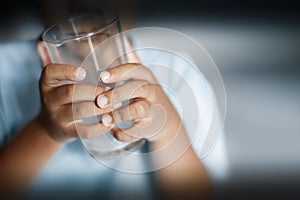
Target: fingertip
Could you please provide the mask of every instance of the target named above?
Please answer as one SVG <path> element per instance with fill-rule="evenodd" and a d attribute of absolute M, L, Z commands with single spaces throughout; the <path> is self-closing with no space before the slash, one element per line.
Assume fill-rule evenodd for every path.
<path fill-rule="evenodd" d="M 43 67 L 44 67 L 51 63 L 51 60 L 48 52 L 44 41 L 40 41 L 37 46 L 37 50 L 40 57 L 41 62 Z"/>
<path fill-rule="evenodd" d="M 104 114 L 102 117 L 102 121 L 103 125 L 105 125 L 107 127 L 111 126 L 113 120 L 111 116 L 108 114 Z"/>
<path fill-rule="evenodd" d="M 104 95 L 99 95 L 97 98 L 97 105 L 101 108 L 106 108 L 108 105 L 108 98 Z"/>
<path fill-rule="evenodd" d="M 80 81 L 84 79 L 86 77 L 86 73 L 85 69 L 84 69 L 80 67 L 78 67 L 75 72 L 75 74 L 76 80 Z"/>
<path fill-rule="evenodd" d="M 101 80 L 106 83 L 110 81 L 111 79 L 111 73 L 108 71 L 102 71 L 100 75 Z"/>

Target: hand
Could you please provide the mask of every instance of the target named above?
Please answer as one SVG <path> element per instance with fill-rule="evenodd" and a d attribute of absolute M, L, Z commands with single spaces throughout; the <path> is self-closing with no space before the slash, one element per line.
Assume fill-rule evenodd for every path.
<path fill-rule="evenodd" d="M 76 85 L 76 94 L 74 91 L 75 86 L 72 82 L 83 80 L 85 78 L 86 74 L 85 70 L 78 67 L 59 64 L 48 64 L 43 70 L 40 81 L 40 89 L 42 104 L 42 111 L 40 115 L 39 120 L 46 129 L 49 135 L 56 141 L 66 141 L 71 138 L 78 137 L 77 131 L 80 131 L 82 137 L 92 137 L 95 133 L 99 134 L 107 131 L 109 129 L 101 123 L 97 124 L 86 124 L 80 121 L 80 119 L 102 114 L 107 111 L 104 109 L 99 109 L 95 104 L 95 100 L 98 95 L 104 92 L 105 88 L 86 85 Z M 60 81 L 69 81 L 71 84 L 62 85 Z M 79 94 L 81 95 L 74 95 Z"/>
<path fill-rule="evenodd" d="M 125 84 L 103 93 L 97 97 L 97 105 L 101 108 L 109 108 L 113 111 L 102 116 L 107 119 L 105 125 L 108 127 L 115 127 L 111 129 L 113 134 L 118 140 L 128 142 L 138 140 L 142 138 L 146 138 L 152 141 L 156 141 L 160 140 L 169 141 L 176 135 L 181 127 L 181 121 L 175 109 L 158 83 L 151 71 L 140 64 L 126 64 L 110 69 L 101 73 L 100 78 L 105 83 L 116 83 L 121 81 L 125 81 Z M 134 125 L 126 129 L 120 129 L 113 126 L 118 123 L 132 120 Z M 127 100 L 133 100 L 129 105 L 119 108 L 120 103 Z"/>
<path fill-rule="evenodd" d="M 82 68 L 60 64 L 52 64 L 44 42 L 40 42 L 38 45 L 38 51 L 43 67 L 43 71 L 40 80 L 40 91 L 42 103 L 42 109 L 38 119 L 39 123 L 45 128 L 49 136 L 56 141 L 64 142 L 73 138 L 78 137 L 78 132 L 81 133 L 80 137 L 85 137 L 87 138 L 95 136 L 94 134 L 100 134 L 107 131 L 109 129 L 101 123 L 88 125 L 83 123 L 80 119 L 102 114 L 109 111 L 103 109 L 99 109 L 95 104 L 95 100 L 98 95 L 104 92 L 105 88 L 86 85 L 76 85 L 76 91 L 74 94 L 75 84 L 74 86 L 75 81 L 79 81 L 85 78 L 86 72 Z M 60 84 L 67 81 L 69 84 L 65 85 Z"/>

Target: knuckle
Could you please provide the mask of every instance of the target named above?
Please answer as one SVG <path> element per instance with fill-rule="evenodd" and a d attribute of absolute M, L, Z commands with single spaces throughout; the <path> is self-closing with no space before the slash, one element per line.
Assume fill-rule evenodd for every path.
<path fill-rule="evenodd" d="M 141 118 L 143 116 L 145 116 L 149 109 L 149 105 L 148 102 L 144 101 L 140 101 L 140 102 L 136 104 L 136 111 L 140 114 Z"/>
<path fill-rule="evenodd" d="M 142 123 L 142 127 L 146 127 L 147 128 L 152 125 L 152 121 L 153 123 L 151 116 L 148 116 L 144 118 Z"/>
<path fill-rule="evenodd" d="M 136 89 L 137 94 L 142 96 L 142 95 L 146 93 L 148 89 L 148 82 L 146 81 L 139 81 L 138 86 Z"/>
<path fill-rule="evenodd" d="M 129 108 L 129 114 L 131 119 L 136 118 L 139 114 L 139 106 L 136 104 L 132 104 Z"/>
<path fill-rule="evenodd" d="M 71 75 L 70 71 L 71 73 L 70 66 L 66 65 L 63 69 L 63 76 L 66 77 L 70 77 L 70 73 Z"/>
<path fill-rule="evenodd" d="M 116 123 L 120 123 L 123 122 L 124 118 L 124 117 L 120 109 L 116 109 L 118 110 L 113 111 L 113 116 L 114 120 Z"/>
<path fill-rule="evenodd" d="M 131 82 L 127 83 L 128 87 L 132 89 L 132 91 L 136 91 L 137 90 L 141 87 L 142 87 L 142 85 L 146 82 L 142 80 L 136 80 L 134 81 L 129 81 Z"/>
<path fill-rule="evenodd" d="M 74 116 L 76 119 L 81 117 L 83 114 L 84 113 L 83 110 L 82 106 L 81 106 L 77 104 L 72 106 L 74 107 L 73 108 Z"/>
<path fill-rule="evenodd" d="M 117 88 L 113 90 L 111 97 L 111 102 L 112 102 L 114 103 L 112 104 L 117 103 L 121 101 L 121 93 L 120 89 Z"/>
<path fill-rule="evenodd" d="M 72 97 L 73 91 L 73 85 L 68 85 L 63 87 L 63 92 L 62 92 L 64 96 L 68 97 Z"/>
<path fill-rule="evenodd" d="M 132 118 L 142 118 L 147 115 L 149 109 L 149 105 L 146 101 L 142 100 L 137 102 L 133 104 L 132 103 L 132 107 L 131 105 L 130 108 L 129 112 Z"/>
<path fill-rule="evenodd" d="M 52 74 L 51 73 L 52 67 L 51 68 L 52 64 L 50 64 L 46 65 L 43 69 L 43 74 L 44 76 L 48 76 Z"/>

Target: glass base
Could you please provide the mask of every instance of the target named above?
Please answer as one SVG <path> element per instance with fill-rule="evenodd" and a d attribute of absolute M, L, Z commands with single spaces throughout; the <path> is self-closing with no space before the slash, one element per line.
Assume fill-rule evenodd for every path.
<path fill-rule="evenodd" d="M 135 142 L 127 143 L 122 142 L 118 142 L 118 143 L 122 143 L 122 145 L 116 145 L 114 149 L 106 149 L 106 150 L 99 148 L 102 146 L 99 146 L 95 148 L 93 148 L 93 145 L 91 145 L 83 141 L 82 141 L 89 154 L 97 160 L 112 160 L 119 159 L 136 151 L 142 147 L 146 142 L 146 139 L 142 139 Z"/>

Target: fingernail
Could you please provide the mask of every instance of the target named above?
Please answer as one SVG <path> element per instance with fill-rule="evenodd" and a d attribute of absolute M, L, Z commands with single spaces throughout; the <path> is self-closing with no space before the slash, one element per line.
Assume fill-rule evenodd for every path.
<path fill-rule="evenodd" d="M 79 80 L 83 80 L 85 78 L 86 74 L 86 72 L 83 68 L 79 67 L 79 69 L 78 67 L 75 73 L 76 79 Z"/>
<path fill-rule="evenodd" d="M 106 96 L 100 95 L 102 96 L 98 96 L 97 101 L 99 107 L 103 108 L 108 104 L 108 100 Z"/>
<path fill-rule="evenodd" d="M 109 126 L 112 122 L 112 117 L 108 114 L 104 114 L 102 117 L 102 122 L 105 126 Z"/>
<path fill-rule="evenodd" d="M 112 77 L 111 76 L 110 72 L 106 71 L 102 71 L 104 72 L 101 72 L 100 76 L 101 80 L 105 82 L 108 81 L 110 81 L 108 80 Z"/>
<path fill-rule="evenodd" d="M 110 87 L 105 87 L 104 91 L 107 91 L 111 89 Z"/>

